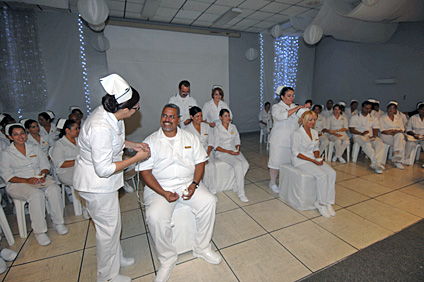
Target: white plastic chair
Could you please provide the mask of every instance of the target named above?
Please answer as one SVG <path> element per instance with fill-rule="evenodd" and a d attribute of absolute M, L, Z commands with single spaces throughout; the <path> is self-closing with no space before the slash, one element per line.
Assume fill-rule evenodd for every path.
<path fill-rule="evenodd" d="M 27 236 L 26 220 L 24 206 L 25 208 L 26 201 L 19 200 L 17 199 L 13 199 L 13 202 L 15 207 L 17 220 L 19 232 L 19 236 L 22 238 L 26 238 Z"/>
<path fill-rule="evenodd" d="M 334 142 L 331 142 L 331 140 L 327 148 L 325 149 L 326 159 L 328 162 L 332 161 L 333 154 L 335 147 L 335 146 Z M 347 162 L 350 162 L 350 145 L 346 147 L 347 158 Z"/>
<path fill-rule="evenodd" d="M 3 232 L 10 247 L 11 246 L 15 243 L 15 241 L 13 235 L 6 217 L 4 212 L 2 207 L 0 210 L 0 225 Z"/>
<path fill-rule="evenodd" d="M 361 146 L 357 143 L 354 143 L 352 149 L 352 162 L 355 163 L 357 162 L 357 159 L 360 149 Z"/>
<path fill-rule="evenodd" d="M 413 149 L 411 152 L 410 156 L 409 157 L 409 164 L 412 165 L 416 162 L 414 161 L 418 161 L 420 157 L 421 145 L 419 144 L 417 144 Z"/>
<path fill-rule="evenodd" d="M 389 158 L 390 159 L 392 158 L 393 152 L 392 153 L 393 149 L 392 146 L 387 144 L 384 144 L 384 148 L 383 155 L 382 163 L 383 165 L 386 164 L 388 154 L 390 155 Z"/>

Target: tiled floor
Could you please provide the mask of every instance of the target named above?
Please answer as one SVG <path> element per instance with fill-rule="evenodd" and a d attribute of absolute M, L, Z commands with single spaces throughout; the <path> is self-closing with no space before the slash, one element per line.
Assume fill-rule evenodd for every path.
<path fill-rule="evenodd" d="M 329 219 L 321 217 L 316 210 L 300 211 L 292 209 L 268 189 L 267 152 L 264 145 L 258 144 L 258 134 L 244 134 L 242 138 L 242 151 L 250 163 L 251 167 L 246 177 L 246 194 L 251 202 L 243 204 L 232 190 L 218 193 L 217 215 L 213 239 L 213 248 L 218 250 L 225 260 L 219 265 L 211 265 L 192 256 L 190 252 L 179 256 L 178 264 L 173 271 L 170 281 L 206 281 L 294 281 L 311 274 L 403 229 L 424 217 L 424 170 L 419 163 L 402 171 L 394 168 L 392 164 L 387 164 L 385 173 L 377 175 L 369 168 L 368 161 L 361 155 L 357 164 L 331 164 L 337 172 L 336 205 L 337 216 Z M 73 215 L 73 206 L 69 203 L 66 207 L 66 222 L 69 228 L 69 234 L 60 237 L 51 227 L 48 232 L 53 243 L 43 248 L 37 244 L 28 222 L 29 235 L 27 239 L 19 239 L 15 214 L 7 215 L 16 241 L 11 248 L 19 253 L 14 262 L 8 262 L 8 271 L 0 276 L 3 281 L 61 281 L 95 281 L 96 269 L 95 231 L 92 222 Z M 144 226 L 143 215 L 134 192 L 130 194 L 120 193 L 122 215 L 122 243 L 125 255 L 136 257 L 136 264 L 121 271 L 138 282 L 151 281 L 159 264 L 152 241 Z M 8 247 L 4 237 L 0 247 Z"/>

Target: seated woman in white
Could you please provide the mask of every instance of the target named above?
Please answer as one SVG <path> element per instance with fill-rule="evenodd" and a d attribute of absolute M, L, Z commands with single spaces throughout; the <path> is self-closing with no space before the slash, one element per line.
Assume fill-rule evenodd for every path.
<path fill-rule="evenodd" d="M 39 146 L 46 156 L 49 156 L 49 150 L 53 142 L 52 141 L 49 136 L 49 135 L 44 134 L 40 134 L 40 128 L 37 122 L 37 121 L 31 119 L 27 119 L 24 124 L 27 131 L 27 143 Z"/>
<path fill-rule="evenodd" d="M 346 149 L 350 144 L 349 138 L 346 133 L 348 129 L 348 121 L 346 115 L 342 115 L 341 105 L 337 104 L 333 108 L 333 114 L 329 117 L 328 122 L 328 128 L 327 132 L 329 136 L 330 141 L 335 144 L 335 155 L 332 160 L 334 163 L 337 159 L 341 163 L 346 163 L 342 156 Z"/>
<path fill-rule="evenodd" d="M 264 109 L 260 111 L 259 116 L 258 116 L 260 128 L 264 130 L 264 134 L 268 135 L 270 133 L 272 126 L 272 115 L 269 102 L 266 102 L 264 106 Z"/>
<path fill-rule="evenodd" d="M 319 149 L 320 157 L 329 144 L 331 142 L 330 141 L 327 134 L 326 134 L 328 127 L 327 118 L 323 115 L 321 113 L 323 107 L 320 105 L 314 105 L 312 109 L 315 113 L 317 115 L 317 119 L 315 125 L 315 129 L 318 133 L 319 139 Z"/>
<path fill-rule="evenodd" d="M 32 228 L 35 234 L 35 237 L 39 244 L 43 246 L 50 244 L 50 240 L 46 233 L 47 231 L 47 225 L 45 217 L 46 201 L 47 199 L 50 209 L 50 213 L 53 224 L 53 228 L 61 235 L 68 233 L 68 229 L 64 224 L 63 211 L 60 188 L 56 185 L 51 177 L 47 176 L 49 174 L 50 164 L 46 156 L 37 145 L 26 144 L 27 133 L 21 124 L 16 123 L 7 125 L 6 131 L 13 143 L 0 153 L 0 175 L 7 183 L 7 191 L 12 198 L 22 200 L 28 202 Z"/>
<path fill-rule="evenodd" d="M 392 160 L 394 163 L 396 168 L 400 169 L 404 169 L 403 165 L 404 161 L 405 146 L 406 144 L 404 133 L 404 124 L 401 116 L 396 114 L 398 106 L 398 102 L 394 101 L 389 101 L 387 108 L 387 112 L 381 116 L 379 120 L 380 124 L 380 137 L 383 143 L 393 146 L 393 155 Z"/>
<path fill-rule="evenodd" d="M 224 100 L 224 93 L 222 87 L 223 86 L 214 85 L 212 89 L 212 99 L 204 104 L 203 109 L 203 116 L 205 120 L 210 126 L 211 127 L 215 127 L 216 125 L 221 123 L 219 114 L 221 110 L 222 109 L 226 109 L 230 112 L 230 117 L 232 117 L 232 114 L 230 109 L 228 105 Z"/>
<path fill-rule="evenodd" d="M 40 125 L 40 134 L 46 136 L 50 138 L 52 144 L 59 139 L 59 132 L 56 127 L 53 123 L 53 121 L 55 117 L 54 113 L 51 111 L 47 111 L 40 113 L 38 116 L 38 121 Z"/>
<path fill-rule="evenodd" d="M 216 158 L 231 165 L 234 169 L 235 173 L 236 186 L 233 190 L 238 194 L 239 199 L 243 202 L 248 202 L 248 198 L 245 196 L 244 181 L 245 176 L 249 168 L 249 164 L 248 162 L 240 151 L 240 138 L 239 133 L 235 125 L 230 123 L 231 120 L 230 113 L 227 109 L 222 109 L 219 114 L 222 123 L 217 125 L 214 130 L 214 142 L 213 142 L 216 152 Z"/>
<path fill-rule="evenodd" d="M 311 175 L 316 179 L 317 199 L 315 205 L 323 217 L 328 218 L 331 216 L 335 216 L 335 212 L 332 206 L 335 202 L 335 188 L 336 172 L 319 157 L 319 143 L 318 132 L 313 129 L 314 128 L 317 117 L 315 113 L 309 110 L 303 113 L 299 121 L 302 126 L 292 134 L 291 139 L 292 160 L 293 166 Z"/>
<path fill-rule="evenodd" d="M 350 103 L 350 107 L 348 107 L 345 109 L 345 113 L 348 119 L 349 120 L 353 115 L 357 115 L 359 113 L 358 108 L 358 101 L 356 99 L 352 99 Z"/>
<path fill-rule="evenodd" d="M 213 187 L 214 180 L 215 174 L 215 167 L 213 161 L 213 156 L 211 156 L 211 152 L 213 148 L 213 141 L 212 130 L 208 124 L 204 122 L 202 122 L 203 120 L 202 110 L 196 106 L 189 108 L 190 116 L 192 122 L 187 125 L 185 129 L 190 132 L 197 136 L 200 142 L 210 158 L 206 165 L 204 174 L 203 178 L 205 183 L 211 184 L 212 187 L 206 187 L 214 194 L 216 194 L 216 187 Z"/>
<path fill-rule="evenodd" d="M 417 104 L 418 113 L 412 116 L 407 123 L 406 128 L 408 143 L 407 141 L 405 157 L 406 159 L 405 165 L 413 165 L 413 163 L 409 163 L 411 153 L 414 147 L 419 144 L 421 145 L 423 152 L 424 150 L 424 102 L 422 102 Z"/>
<path fill-rule="evenodd" d="M 11 144 L 10 140 L 5 132 L 5 129 L 6 125 L 13 123 L 16 123 L 15 119 L 8 114 L 0 114 L 0 128 L 1 126 L 0 135 L 0 151 Z M 1 179 L 0 182 L 1 184 Z"/>

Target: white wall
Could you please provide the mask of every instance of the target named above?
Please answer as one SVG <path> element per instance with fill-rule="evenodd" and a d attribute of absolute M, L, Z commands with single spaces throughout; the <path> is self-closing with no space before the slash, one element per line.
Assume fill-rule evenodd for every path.
<path fill-rule="evenodd" d="M 178 83 L 182 80 L 188 80 L 191 84 L 191 94 L 201 108 L 206 101 L 211 100 L 211 90 L 213 85 L 218 84 L 223 86 L 227 98 L 229 86 L 228 63 L 228 38 L 224 37 L 175 32 L 133 28 L 116 26 L 107 26 L 105 34 L 109 39 L 111 46 L 107 53 L 108 64 L 110 73 L 118 73 L 128 81 L 141 95 L 141 114 L 135 115 L 126 121 L 127 135 L 130 140 L 142 140 L 160 127 L 160 115 L 163 107 L 168 101 L 170 96 L 178 93 Z"/>
<path fill-rule="evenodd" d="M 401 111 L 409 111 L 413 109 L 418 101 L 423 101 L 424 78 L 424 21 L 415 23 L 402 23 L 390 41 L 385 44 L 366 44 L 338 41 L 326 36 L 316 47 L 316 54 L 313 85 L 313 100 L 319 103 L 325 103 L 327 99 L 332 99 L 336 102 L 343 100 L 347 102 L 354 98 L 363 101 L 369 98 L 375 98 L 381 101 L 383 110 L 387 102 L 393 99 L 399 101 Z M 397 84 L 380 85 L 375 83 L 376 79 L 393 77 L 399 79 Z"/>

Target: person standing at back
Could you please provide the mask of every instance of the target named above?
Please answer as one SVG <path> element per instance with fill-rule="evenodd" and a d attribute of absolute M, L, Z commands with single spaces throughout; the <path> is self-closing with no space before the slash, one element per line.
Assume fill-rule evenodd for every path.
<path fill-rule="evenodd" d="M 198 106 L 196 100 L 192 97 L 190 95 L 190 82 L 186 80 L 184 80 L 179 83 L 178 88 L 178 93 L 170 97 L 169 102 L 178 106 L 180 110 L 181 114 L 180 128 L 185 128 L 191 121 L 189 110 L 190 108 L 194 106 Z"/>

